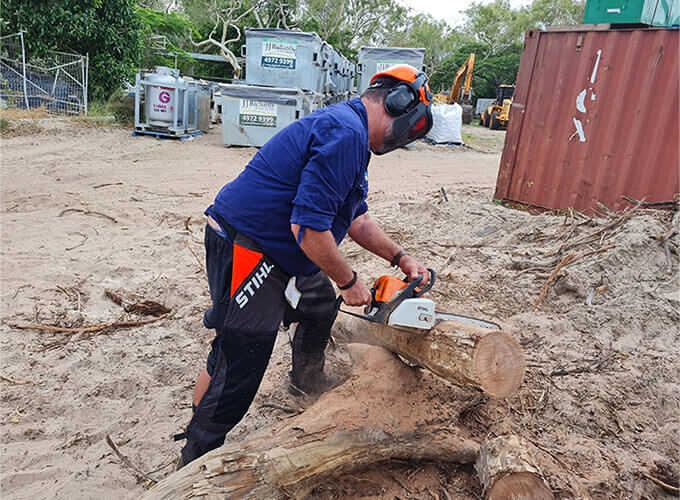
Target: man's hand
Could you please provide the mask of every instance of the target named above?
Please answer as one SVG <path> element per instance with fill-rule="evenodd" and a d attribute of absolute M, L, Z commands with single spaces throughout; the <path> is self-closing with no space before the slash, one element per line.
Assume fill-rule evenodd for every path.
<path fill-rule="evenodd" d="M 338 250 L 336 241 L 330 231 L 318 232 L 308 228 L 303 234 L 300 246 L 304 253 L 326 273 L 328 277 L 340 286 L 348 284 L 354 275 L 352 270 Z M 345 303 L 350 306 L 357 306 L 371 303 L 372 299 L 370 292 L 362 280 L 358 279 L 353 286 L 346 290 L 341 290 L 341 294 Z M 291 224 L 291 231 L 297 240 L 300 228 L 297 224 Z"/>
<path fill-rule="evenodd" d="M 340 290 L 344 303 L 351 306 L 369 305 L 372 301 L 372 297 L 370 291 L 361 279 L 357 279 L 356 283 L 350 288 L 346 290 Z"/>
<path fill-rule="evenodd" d="M 415 259 L 409 255 L 404 255 L 399 262 L 399 266 L 402 271 L 407 277 L 409 281 L 411 281 L 421 275 L 423 276 L 422 286 L 428 283 L 430 279 L 430 275 L 426 268 L 422 265 Z"/>

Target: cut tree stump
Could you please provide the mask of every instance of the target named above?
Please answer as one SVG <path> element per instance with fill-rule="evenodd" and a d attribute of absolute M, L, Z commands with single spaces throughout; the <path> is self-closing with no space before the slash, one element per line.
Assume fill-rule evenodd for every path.
<path fill-rule="evenodd" d="M 535 447 L 516 435 L 504 435 L 485 441 L 482 445 L 475 466 L 487 500 L 553 500 L 554 496 L 543 480 L 541 473 L 534 459 Z"/>
<path fill-rule="evenodd" d="M 518 342 L 508 334 L 499 330 L 490 330 L 454 321 L 446 321 L 438 324 L 429 332 L 421 333 L 373 323 L 345 314 L 339 313 L 335 323 L 334 337 L 340 341 L 362 343 L 381 346 L 401 356 L 413 364 L 424 367 L 450 382 L 461 387 L 478 389 L 495 398 L 504 398 L 515 392 L 521 384 L 525 371 L 525 364 L 522 350 Z"/>
<path fill-rule="evenodd" d="M 467 431 L 456 426 L 462 396 L 449 385 L 426 372 L 409 367 L 391 353 L 380 347 L 350 344 L 348 348 L 354 364 L 352 374 L 345 383 L 323 395 L 303 413 L 272 424 L 251 434 L 242 442 L 228 443 L 196 460 L 151 488 L 143 497 L 147 499 L 188 498 L 196 496 L 268 499 L 286 497 L 303 498 L 315 487 L 332 477 L 394 458 L 463 463 L 474 463 L 480 445 L 468 437 Z"/>

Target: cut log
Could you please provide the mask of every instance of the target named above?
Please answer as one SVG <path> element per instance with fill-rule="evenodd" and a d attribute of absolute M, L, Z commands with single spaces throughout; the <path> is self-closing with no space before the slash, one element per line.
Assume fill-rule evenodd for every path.
<path fill-rule="evenodd" d="M 413 364 L 426 368 L 455 385 L 468 388 L 477 388 L 493 398 L 504 398 L 515 392 L 521 384 L 525 371 L 525 364 L 522 350 L 518 342 L 505 332 L 485 329 L 454 321 L 441 322 L 432 330 L 425 333 L 415 332 L 369 322 L 352 316 L 340 313 L 336 319 L 334 337 L 341 341 L 362 343 L 381 346 L 401 356 Z"/>
<path fill-rule="evenodd" d="M 543 480 L 539 469 L 530 450 L 535 448 L 522 439 L 514 435 L 504 435 L 485 441 L 480 450 L 475 466 L 486 500 L 552 500 L 554 496 Z"/>
<path fill-rule="evenodd" d="M 393 458 L 428 460 L 443 462 L 474 463 L 480 446 L 456 426 L 460 404 L 450 386 L 428 373 L 407 366 L 391 353 L 379 347 L 353 344 L 348 346 L 354 365 L 351 376 L 345 383 L 322 396 L 304 412 L 252 433 L 245 442 L 228 443 L 191 463 L 151 488 L 143 497 L 148 499 L 181 498 L 200 496 L 240 497 L 270 499 L 284 497 L 303 498 L 316 486 L 329 478 Z"/>

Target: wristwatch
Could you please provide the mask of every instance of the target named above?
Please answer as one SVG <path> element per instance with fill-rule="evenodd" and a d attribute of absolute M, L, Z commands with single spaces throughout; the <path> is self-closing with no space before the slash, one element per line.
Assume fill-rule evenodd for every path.
<path fill-rule="evenodd" d="M 390 266 L 393 267 L 397 268 L 399 267 L 399 263 L 402 257 L 406 255 L 406 253 L 404 250 L 400 250 L 392 259 Z"/>

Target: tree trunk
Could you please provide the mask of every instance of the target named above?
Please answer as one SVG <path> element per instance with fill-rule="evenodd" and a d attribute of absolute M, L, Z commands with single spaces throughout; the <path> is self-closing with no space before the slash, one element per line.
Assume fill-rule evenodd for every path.
<path fill-rule="evenodd" d="M 412 363 L 426 368 L 443 378 L 456 385 L 467 388 L 477 388 L 493 398 L 504 398 L 515 392 L 522 382 L 525 370 L 523 352 L 518 342 L 503 331 L 494 331 L 454 321 L 446 321 L 438 324 L 430 332 L 420 333 L 373 323 L 348 315 L 340 313 L 335 323 L 335 337 L 342 341 L 378 345 L 398 354 Z"/>
<path fill-rule="evenodd" d="M 505 435 L 485 441 L 482 446 L 475 466 L 487 500 L 518 500 L 522 499 L 543 500 L 552 500 L 554 496 L 543 480 L 537 465 L 529 453 L 529 445 L 523 439 L 513 435 Z"/>
<path fill-rule="evenodd" d="M 351 344 L 348 348 L 354 364 L 351 376 L 345 383 L 322 396 L 303 413 L 276 423 L 253 433 L 244 442 L 227 444 L 194 461 L 151 488 L 143 497 L 148 499 L 181 498 L 204 495 L 212 496 L 260 498 L 303 497 L 325 479 L 392 458 L 418 459 L 464 463 L 473 463 L 480 446 L 452 423 L 458 420 L 459 403 L 450 386 L 428 373 L 408 367 L 392 354 L 379 347 Z"/>

